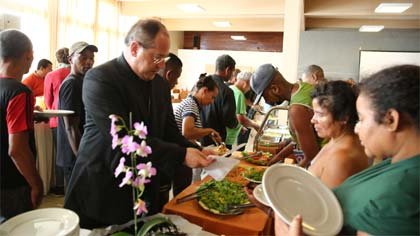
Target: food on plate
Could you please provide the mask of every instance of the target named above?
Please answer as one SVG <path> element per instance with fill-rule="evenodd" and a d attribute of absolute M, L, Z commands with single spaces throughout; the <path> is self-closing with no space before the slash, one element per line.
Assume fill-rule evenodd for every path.
<path fill-rule="evenodd" d="M 231 182 L 237 183 L 243 186 L 245 186 L 249 181 L 245 179 L 242 173 L 245 171 L 245 168 L 238 166 L 237 166 L 234 168 L 226 175 L 225 180 L 227 180 Z"/>
<path fill-rule="evenodd" d="M 205 209 L 215 214 L 230 214 L 230 207 L 249 203 L 248 197 L 244 191 L 242 185 L 225 180 L 221 181 L 216 181 L 212 180 L 205 183 L 201 185 L 197 191 L 199 196 L 199 204 Z M 206 189 L 204 191 L 201 189 Z"/>
<path fill-rule="evenodd" d="M 219 155 L 222 155 L 228 152 L 228 150 L 225 144 L 220 144 L 222 145 L 217 146 L 214 151 Z"/>
<path fill-rule="evenodd" d="M 260 152 L 262 151 L 254 152 L 244 152 L 246 151 L 242 152 L 243 158 L 247 162 L 259 165 L 263 165 L 263 166 L 267 165 L 269 161 L 272 157 L 273 156 L 271 153 L 267 152 Z"/>
<path fill-rule="evenodd" d="M 246 179 L 252 182 L 259 183 L 261 183 L 263 175 L 265 171 L 265 169 L 248 168 L 243 174 Z"/>

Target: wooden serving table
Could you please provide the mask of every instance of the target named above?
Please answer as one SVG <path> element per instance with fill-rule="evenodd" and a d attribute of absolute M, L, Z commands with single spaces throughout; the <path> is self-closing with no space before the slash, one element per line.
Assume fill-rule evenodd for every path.
<path fill-rule="evenodd" d="M 236 216 L 225 216 L 213 214 L 201 208 L 196 200 L 193 200 L 177 204 L 176 200 L 188 194 L 195 192 L 200 185 L 204 182 L 211 180 L 211 177 L 207 177 L 202 181 L 198 181 L 192 184 L 165 205 L 163 211 L 164 214 L 174 214 L 179 215 L 191 222 L 200 226 L 206 231 L 220 235 L 273 235 L 273 220 L 265 213 L 256 207 L 245 209 L 244 213 Z M 242 161 L 238 166 L 245 167 L 250 167 L 254 165 Z"/>

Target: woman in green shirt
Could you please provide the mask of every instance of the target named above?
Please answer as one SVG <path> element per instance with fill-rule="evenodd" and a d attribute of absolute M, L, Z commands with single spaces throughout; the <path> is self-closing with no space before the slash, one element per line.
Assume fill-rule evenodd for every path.
<path fill-rule="evenodd" d="M 404 65 L 385 69 L 362 81 L 360 87 L 360 93 L 356 103 L 359 119 L 355 129 L 365 149 L 366 154 L 371 157 L 389 158 L 382 162 L 351 177 L 333 191 L 342 206 L 344 217 L 344 222 L 342 234 L 361 234 L 365 233 L 373 235 L 419 235 L 420 225 L 419 182 L 420 176 L 419 172 L 420 164 L 420 135 L 419 100 L 420 66 Z M 276 216 L 276 235 L 300 235 L 301 217 L 296 217 L 290 229 Z"/>

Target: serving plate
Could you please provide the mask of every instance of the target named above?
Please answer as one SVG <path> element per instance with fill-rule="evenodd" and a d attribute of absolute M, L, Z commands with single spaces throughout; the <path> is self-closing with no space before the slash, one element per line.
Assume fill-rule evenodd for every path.
<path fill-rule="evenodd" d="M 35 110 L 34 113 L 39 116 L 48 118 L 53 117 L 67 116 L 71 114 L 74 114 L 75 112 L 71 110 L 47 110 L 39 111 Z"/>
<path fill-rule="evenodd" d="M 15 236 L 29 235 L 34 236 L 75 236 L 79 235 L 80 228 L 79 227 L 79 218 L 76 213 L 70 210 L 61 208 L 46 208 L 44 209 L 33 210 L 16 216 L 8 220 L 0 225 L 0 235 Z"/>
<path fill-rule="evenodd" d="M 296 215 L 300 214 L 303 219 L 303 231 L 309 235 L 334 235 L 338 234 L 342 227 L 343 221 L 343 216 L 341 207 L 333 192 L 317 178 L 303 168 L 297 166 L 284 164 L 276 164 L 267 169 L 263 177 L 263 189 L 269 204 L 280 217 L 284 221 L 289 224 Z"/>
<path fill-rule="evenodd" d="M 197 191 L 199 196 L 198 197 L 198 202 L 201 207 L 205 210 L 214 214 L 221 215 L 237 215 L 243 213 L 243 209 L 239 209 L 233 210 L 229 207 L 236 206 L 250 203 L 244 190 L 243 189 L 242 185 L 225 180 L 221 181 L 216 181 L 212 180 L 201 185 Z M 206 189 L 203 191 L 202 189 Z"/>
<path fill-rule="evenodd" d="M 264 205 L 269 206 L 270 206 L 268 201 L 266 197 L 265 196 L 262 185 L 260 184 L 256 186 L 253 190 L 253 195 L 258 201 Z"/>
<path fill-rule="evenodd" d="M 265 169 L 261 169 L 249 168 L 250 169 L 246 169 L 242 174 L 244 178 L 245 179 L 251 182 L 261 184 L 262 182 L 262 178 L 263 174 L 265 171 Z M 262 171 L 261 178 L 251 178 L 253 177 L 249 175 L 252 175 L 254 173 L 261 173 Z"/>

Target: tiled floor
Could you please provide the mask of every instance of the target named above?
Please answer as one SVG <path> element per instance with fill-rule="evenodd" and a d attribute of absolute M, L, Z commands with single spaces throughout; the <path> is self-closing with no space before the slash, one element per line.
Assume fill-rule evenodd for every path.
<path fill-rule="evenodd" d="M 43 200 L 39 208 L 62 208 L 64 204 L 64 196 L 61 196 L 49 193 L 48 195 L 44 196 Z"/>

